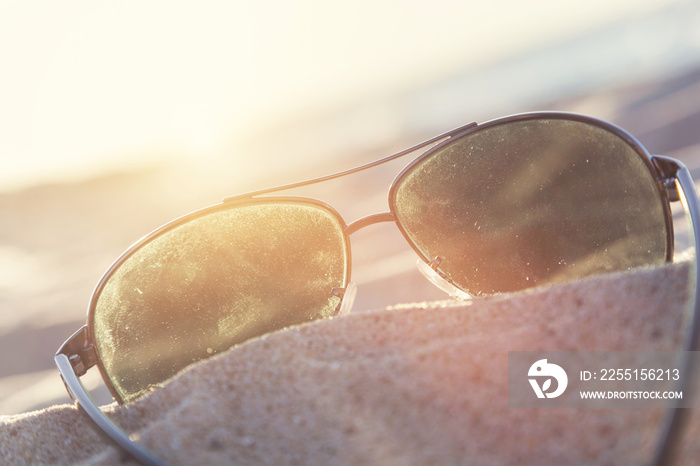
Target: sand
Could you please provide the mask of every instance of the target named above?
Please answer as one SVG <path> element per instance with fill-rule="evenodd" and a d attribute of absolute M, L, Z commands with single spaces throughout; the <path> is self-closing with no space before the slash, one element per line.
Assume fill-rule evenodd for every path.
<path fill-rule="evenodd" d="M 650 455 L 662 412 L 658 409 L 509 409 L 507 394 L 507 350 L 670 350 L 678 348 L 686 283 L 686 264 L 671 265 L 585 279 L 576 282 L 464 302 L 444 301 L 396 306 L 379 311 L 358 313 L 283 330 L 248 342 L 218 356 L 184 370 L 164 386 L 132 404 L 105 408 L 116 421 L 171 464 L 645 464 Z M 47 409 L 1 419 L 0 450 L 3 464 L 122 464 L 123 456 L 93 432 L 85 418 L 73 405 L 60 405 Z M 700 454 L 700 442 L 686 442 L 684 464 L 695 464 Z M 691 437 L 696 437 L 700 427 L 700 416 L 693 417 Z"/>

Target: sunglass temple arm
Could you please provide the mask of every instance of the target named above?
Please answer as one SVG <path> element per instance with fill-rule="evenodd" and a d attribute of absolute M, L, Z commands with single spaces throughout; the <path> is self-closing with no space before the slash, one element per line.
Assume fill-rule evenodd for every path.
<path fill-rule="evenodd" d="M 143 464 L 149 466 L 167 466 L 167 464 L 158 458 L 141 444 L 132 441 L 126 433 L 109 419 L 100 409 L 91 397 L 79 379 L 89 368 L 96 363 L 96 355 L 92 346 L 87 341 L 87 327 L 83 327 L 66 341 L 56 354 L 54 359 L 66 388 L 70 395 L 77 403 L 79 409 L 89 416 L 94 423 L 95 431 L 99 434 L 105 434 L 119 446 Z"/>
<path fill-rule="evenodd" d="M 688 292 L 693 294 L 692 307 L 688 306 L 690 324 L 684 339 L 683 358 L 681 362 L 681 372 L 683 376 L 679 381 L 677 389 L 690 399 L 696 394 L 694 390 L 694 363 L 691 352 L 698 351 L 700 342 L 700 302 L 698 295 L 700 288 L 700 263 L 697 258 L 700 250 L 700 200 L 689 170 L 680 162 L 671 158 L 660 156 L 653 156 L 652 161 L 661 173 L 662 177 L 659 181 L 665 181 L 670 200 L 681 200 L 690 218 L 690 223 L 695 252 L 693 266 L 688 272 L 693 280 L 694 289 Z M 667 412 L 658 441 L 652 465 L 664 465 L 675 464 L 680 460 L 682 444 L 681 440 L 690 415 L 689 408 L 680 408 L 680 400 L 674 400 L 673 404 Z"/>

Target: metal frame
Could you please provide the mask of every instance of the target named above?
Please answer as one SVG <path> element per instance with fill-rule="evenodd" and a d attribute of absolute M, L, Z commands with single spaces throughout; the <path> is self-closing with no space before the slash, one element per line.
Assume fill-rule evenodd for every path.
<path fill-rule="evenodd" d="M 700 202 L 694 182 L 688 169 L 684 164 L 677 160 L 667 157 L 655 155 L 651 158 L 660 168 L 665 179 L 674 180 L 686 211 L 693 234 L 695 254 L 693 261 L 693 266 L 689 271 L 689 282 L 691 286 L 688 293 L 693 295 L 688 304 L 686 310 L 686 316 L 688 323 L 684 339 L 683 356 L 680 366 L 680 370 L 683 375 L 677 384 L 677 390 L 689 395 L 690 400 L 697 395 L 694 380 L 696 376 L 694 362 L 690 352 L 700 351 L 700 262 L 697 257 L 700 249 Z M 680 459 L 682 445 L 681 441 L 683 432 L 690 417 L 689 408 L 680 408 L 680 400 L 673 400 L 664 418 L 651 465 L 659 466 L 674 464 Z"/>
<path fill-rule="evenodd" d="M 456 136 L 468 130 L 476 128 L 478 124 L 473 122 L 437 136 L 381 159 L 356 167 L 329 175 L 298 182 L 262 189 L 247 193 L 230 197 L 224 198 L 224 203 L 271 193 L 311 185 L 349 175 L 363 171 L 397 159 L 442 140 Z"/>
<path fill-rule="evenodd" d="M 153 466 L 167 466 L 167 463 L 161 460 L 140 443 L 132 441 L 126 433 L 109 419 L 101 410 L 90 396 L 74 371 L 68 356 L 60 351 L 54 359 L 66 387 L 72 399 L 76 401 L 79 408 L 94 422 L 97 427 L 120 447 L 131 455 L 144 465 Z"/>
<path fill-rule="evenodd" d="M 535 112 L 514 115 L 489 121 L 466 130 L 435 146 L 414 160 L 396 177 L 391 186 L 389 194 L 389 204 L 391 212 L 396 212 L 397 194 L 398 188 L 404 178 L 411 174 L 423 161 L 461 137 L 465 137 L 485 129 L 515 122 L 541 119 L 575 121 L 595 126 L 614 134 L 621 138 L 636 151 L 645 164 L 652 175 L 658 173 L 658 169 L 652 161 L 651 155 L 635 137 L 620 127 L 608 122 L 578 114 L 563 112 Z M 674 246 L 672 213 L 668 204 L 669 199 L 666 187 L 661 183 L 657 183 L 658 192 L 662 200 L 667 232 L 666 260 L 670 262 L 673 258 L 673 250 Z M 430 263 L 434 258 L 428 257 L 411 241 L 410 237 L 398 218 L 396 224 L 404 237 L 414 250 L 426 263 Z M 452 285 L 460 289 L 459 285 L 454 283 L 445 276 L 442 277 Z"/>
<path fill-rule="evenodd" d="M 634 137 L 616 125 L 595 118 L 564 112 L 538 112 L 515 115 L 490 121 L 482 124 L 471 123 L 374 162 L 322 177 L 260 190 L 224 199 L 222 203 L 183 216 L 159 228 L 141 239 L 120 256 L 100 280 L 92 296 L 88 309 L 87 324 L 64 343 L 55 356 L 55 361 L 69 393 L 95 424 L 122 448 L 146 465 L 161 465 L 165 464 L 142 445 L 134 442 L 96 406 L 79 379 L 91 365 L 97 365 L 105 382 L 117 401 L 123 402 L 111 385 L 94 345 L 93 320 L 96 303 L 105 284 L 115 270 L 136 251 L 151 240 L 190 220 L 218 211 L 245 205 L 284 202 L 299 203 L 316 206 L 326 210 L 337 219 L 344 232 L 347 258 L 346 287 L 350 284 L 351 266 L 350 234 L 378 222 L 394 222 L 423 261 L 430 264 L 430 258 L 425 257 L 409 239 L 395 215 L 396 192 L 401 180 L 425 159 L 456 139 L 486 128 L 510 122 L 534 119 L 563 119 L 577 121 L 593 125 L 618 135 L 634 148 L 658 183 L 659 195 L 663 201 L 667 227 L 667 262 L 673 258 L 673 225 L 669 202 L 681 199 L 689 215 L 694 234 L 696 252 L 700 246 L 700 203 L 690 173 L 682 163 L 666 157 L 650 155 Z M 390 211 L 374 214 L 346 224 L 336 210 L 322 201 L 308 198 L 264 195 L 310 185 L 356 173 L 399 158 L 430 145 L 434 146 L 407 165 L 392 182 L 389 192 Z M 653 465 L 667 464 L 678 453 L 680 434 L 688 418 L 684 410 L 674 405 L 668 410 L 655 452 Z M 689 311 L 693 315 L 688 329 L 684 351 L 696 351 L 700 342 L 700 304 L 697 297 L 700 286 L 700 265 L 696 259 L 693 270 L 695 291 Z M 680 380 L 680 387 L 690 393 L 692 380 L 689 376 Z M 690 373 L 691 365 L 688 359 L 683 362 L 684 373 Z"/>
<path fill-rule="evenodd" d="M 344 236 L 346 262 L 345 279 L 342 287 L 347 287 L 351 279 L 351 252 L 350 241 L 347 231 L 347 226 L 341 216 L 333 207 L 322 201 L 310 198 L 286 196 L 276 196 L 257 199 L 238 199 L 231 202 L 217 204 L 191 213 L 178 218 L 158 228 L 135 243 L 116 260 L 102 277 L 98 283 L 89 302 L 87 324 L 85 332 L 86 346 L 82 353 L 95 352 L 94 364 L 98 367 L 102 377 L 114 399 L 120 403 L 124 401 L 114 387 L 100 358 L 98 347 L 95 345 L 94 322 L 95 310 L 104 286 L 116 270 L 137 251 L 144 245 L 149 243 L 154 239 L 180 226 L 193 220 L 216 212 L 239 207 L 266 204 L 284 204 L 309 205 L 323 210 L 332 215 L 338 223 Z M 83 355 L 81 361 L 85 366 L 85 370 L 92 366 Z"/>

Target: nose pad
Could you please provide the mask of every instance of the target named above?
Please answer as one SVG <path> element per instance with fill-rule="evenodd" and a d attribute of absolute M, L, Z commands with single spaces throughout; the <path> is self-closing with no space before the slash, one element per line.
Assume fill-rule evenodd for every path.
<path fill-rule="evenodd" d="M 440 258 L 439 257 L 428 263 L 427 263 L 420 259 L 418 259 L 416 264 L 420 272 L 432 283 L 440 289 L 450 295 L 451 298 L 462 300 L 468 300 L 473 297 L 448 281 L 436 270 L 437 266 L 440 262 Z"/>
<path fill-rule="evenodd" d="M 357 288 L 354 282 L 349 282 L 346 288 L 342 289 L 333 289 L 333 295 L 340 297 L 341 300 L 337 306 L 335 310 L 335 316 L 345 315 L 349 313 L 354 303 L 356 296 L 357 292 Z"/>

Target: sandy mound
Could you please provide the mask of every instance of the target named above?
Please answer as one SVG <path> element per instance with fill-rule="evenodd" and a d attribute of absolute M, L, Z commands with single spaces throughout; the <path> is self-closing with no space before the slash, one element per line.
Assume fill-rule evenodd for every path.
<path fill-rule="evenodd" d="M 507 350 L 668 350 L 678 348 L 682 307 L 685 299 L 686 267 L 670 265 L 519 293 L 475 300 L 468 304 L 447 302 L 398 306 L 382 312 L 360 313 L 291 329 L 257 339 L 183 372 L 161 389 L 126 407 L 108 407 L 115 420 L 168 462 L 182 464 L 644 464 L 649 456 L 662 411 L 655 409 L 509 409 L 507 405 Z M 1 420 L 0 445 L 4 464 L 120 464 L 124 458 L 91 430 L 88 423 L 73 406 L 65 405 Z M 699 442 L 687 443 L 687 465 L 700 456 Z M 694 416 L 692 437 L 697 438 L 700 417 Z"/>

